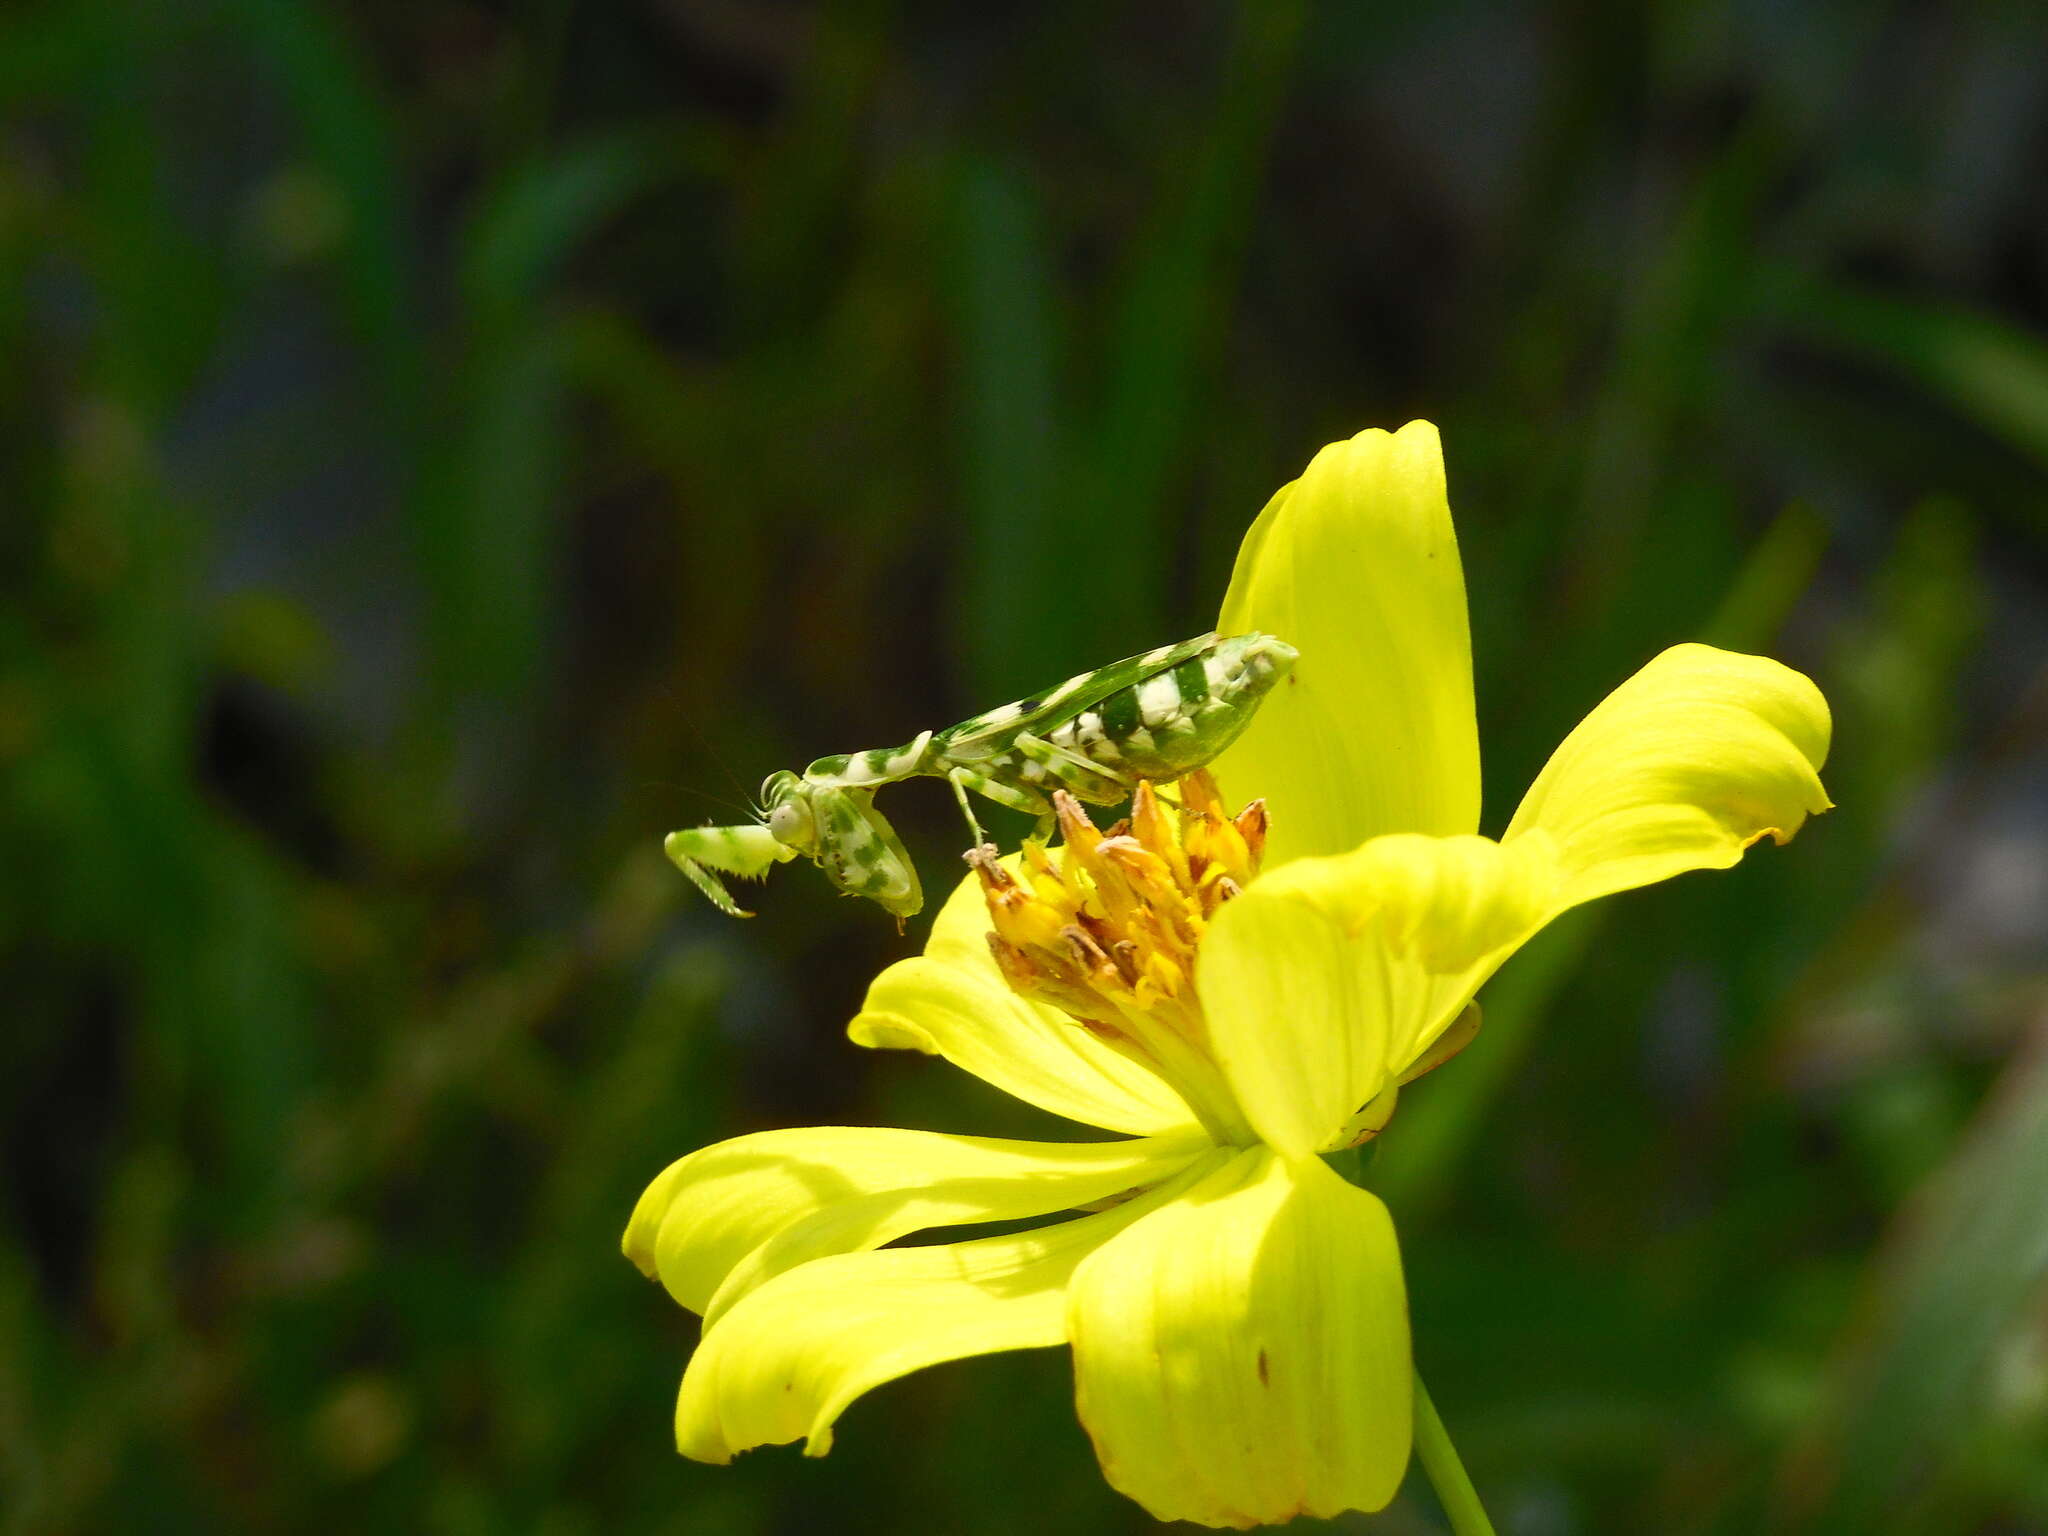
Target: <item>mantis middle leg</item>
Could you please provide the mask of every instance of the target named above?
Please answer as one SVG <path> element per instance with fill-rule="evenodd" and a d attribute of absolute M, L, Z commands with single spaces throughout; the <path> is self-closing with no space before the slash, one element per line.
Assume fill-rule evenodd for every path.
<path fill-rule="evenodd" d="M 978 846 L 987 840 L 972 811 L 967 795 L 970 790 L 998 804 L 1038 817 L 1037 835 L 1042 837 L 1050 831 L 1052 810 L 1045 796 L 1033 789 L 1000 780 L 978 770 L 962 765 L 956 765 L 945 773 Z"/>

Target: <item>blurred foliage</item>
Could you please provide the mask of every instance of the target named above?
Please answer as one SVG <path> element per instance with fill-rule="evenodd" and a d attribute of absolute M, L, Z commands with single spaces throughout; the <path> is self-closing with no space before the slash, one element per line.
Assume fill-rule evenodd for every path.
<path fill-rule="evenodd" d="M 0 1529 L 1109 1532 L 1147 1526 L 1096 1474 L 1057 1350 L 940 1368 L 863 1401 L 823 1463 L 767 1451 L 720 1471 L 673 1458 L 667 1412 L 693 1326 L 615 1254 L 636 1191 L 672 1156 L 747 1128 L 835 1120 L 1035 1134 L 1032 1113 L 929 1061 L 868 1058 L 838 1035 L 870 974 L 919 942 L 797 872 L 770 885 L 751 926 L 720 919 L 659 862 L 660 832 L 729 812 L 768 769 L 909 737 L 1049 679 L 1206 626 L 1245 523 L 1323 441 L 1423 414 L 1443 426 L 1472 599 L 1492 830 L 1564 730 L 1657 648 L 1688 636 L 1773 652 L 1815 674 L 1838 709 L 1834 812 L 1784 851 L 1608 904 L 1549 934 L 1492 987 L 1480 1042 L 1407 1098 L 1371 1172 L 1401 1222 L 1422 1368 L 1505 1532 L 2048 1532 L 2048 302 L 2048 23 L 2034 4 L 896 6 L 661 0 L 623 6 L 23 0 L 0 15 L 0 935 L 13 1003 L 0 1057 L 9 1186 L 0 1207 Z M 960 841 L 942 788 L 890 802 L 932 885 Z M 1414 1482 L 1372 1531 L 1437 1528 Z"/>

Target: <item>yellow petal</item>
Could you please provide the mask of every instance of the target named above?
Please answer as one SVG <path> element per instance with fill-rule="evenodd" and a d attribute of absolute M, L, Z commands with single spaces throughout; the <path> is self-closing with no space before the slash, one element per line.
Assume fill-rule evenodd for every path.
<path fill-rule="evenodd" d="M 1197 1136 L 1088 1144 L 1036 1143 L 882 1128 L 821 1127 L 763 1132 L 719 1143 L 675 1162 L 652 1183 L 633 1212 L 622 1247 L 647 1276 L 660 1279 L 677 1301 L 711 1319 L 772 1275 L 825 1254 L 866 1250 L 927 1227 L 1024 1218 L 1082 1206 L 1170 1176 L 1203 1146 Z"/>
<path fill-rule="evenodd" d="M 1559 908 L 1696 869 L 1731 867 L 1750 844 L 1767 834 L 1784 843 L 1813 814 L 1830 808 L 1818 776 L 1829 746 L 1831 723 L 1826 701 L 1808 677 L 1771 660 L 1688 643 L 1665 651 L 1612 693 L 1561 744 L 1526 795 L 1505 836 L 1508 842 L 1539 828 L 1554 839 L 1563 871 Z"/>
<path fill-rule="evenodd" d="M 1405 1293 L 1393 1225 L 1377 1197 L 1348 1185 L 1315 1158 L 1293 1164 L 1262 1147 L 1247 1151 L 1085 1258 L 1075 1273 L 1067 1299 L 1080 1411 L 1110 1482 L 1160 1519 L 1239 1527 L 1384 1507 L 1402 1482 L 1411 1442 L 1412 1381 Z"/>
<path fill-rule="evenodd" d="M 1025 1233 L 956 1243 L 830 1256 L 791 1269 L 751 1292 L 708 1330 L 687 1368 L 678 1401 L 676 1427 L 679 1450 L 698 1460 L 721 1462 L 750 1447 L 807 1438 L 807 1454 L 826 1454 L 836 1418 L 864 1391 L 927 1365 L 994 1351 L 1059 1344 L 1066 1337 L 1065 1288 L 1076 1264 L 1097 1246 L 1176 1195 L 1228 1154 L 1204 1152 L 1172 1181 L 1104 1212 Z"/>
<path fill-rule="evenodd" d="M 970 876 L 956 888 L 936 921 L 924 955 L 890 965 L 870 987 L 862 1012 L 848 1026 L 851 1040 L 867 1047 L 916 1049 L 939 1055 L 1010 1094 L 1072 1120 L 1120 1132 L 1148 1135 L 1188 1128 L 1196 1121 L 1184 1101 L 1158 1076 L 1101 1043 L 1065 1015 L 1015 995 L 999 973 L 984 941 L 989 925 L 979 883 Z"/>
<path fill-rule="evenodd" d="M 1297 861 L 1260 879 L 1219 911 L 1201 947 L 1198 974 L 1213 1054 L 1253 1129 L 1270 1144 L 1297 1158 L 1330 1148 L 1352 1115 L 1400 1077 L 1464 1008 L 1481 982 L 1551 914 L 1558 875 L 1548 838 L 1536 834 L 1507 847 L 1477 836 L 1434 838 L 1408 834 L 1377 838 L 1346 855 Z"/>
<path fill-rule="evenodd" d="M 1414 421 L 1393 435 L 1376 429 L 1321 450 L 1300 479 L 1279 491 L 1244 540 L 1218 626 L 1223 634 L 1262 630 L 1293 644 L 1301 653 L 1289 681 L 1267 698 L 1245 733 L 1217 762 L 1217 774 L 1232 802 L 1264 796 L 1272 818 L 1265 859 L 1268 870 L 1297 856 L 1340 853 L 1389 832 L 1470 833 L 1478 826 L 1480 783 L 1466 600 L 1436 428 Z"/>

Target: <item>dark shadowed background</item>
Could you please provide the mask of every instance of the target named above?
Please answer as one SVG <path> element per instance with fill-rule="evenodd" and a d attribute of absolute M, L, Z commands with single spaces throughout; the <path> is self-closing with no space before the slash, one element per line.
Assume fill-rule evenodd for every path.
<path fill-rule="evenodd" d="M 862 1401 L 822 1463 L 774 1449 L 715 1470 L 673 1456 L 668 1414 L 695 1325 L 616 1253 L 632 1198 L 675 1155 L 745 1129 L 839 1120 L 1030 1136 L 1058 1128 L 938 1062 L 860 1052 L 840 1035 L 869 976 L 921 942 L 798 864 L 758 891 L 755 923 L 721 918 L 659 858 L 671 826 L 734 818 L 767 770 L 907 738 L 1079 669 L 1208 627 L 1242 528 L 1326 440 L 1424 415 L 1442 426 L 1472 601 L 1491 832 L 1559 736 L 1652 652 L 1686 637 L 1770 652 L 1814 674 L 1837 709 L 1833 813 L 1728 875 L 1695 875 L 1561 923 L 1492 985 L 1480 1044 L 1407 1097 L 1370 1173 L 1401 1227 L 1421 1367 L 1505 1533 L 2048 1532 L 2048 20 L 2036 4 L 1043 5 L 25 0 L 0 17 L 0 919 L 8 1003 L 0 1043 L 0 1530 L 1127 1533 L 1152 1527 L 1099 1478 L 1056 1350 L 937 1368 Z M 949 795 L 923 782 L 883 802 L 939 890 L 963 841 Z M 1416 1478 L 1371 1532 L 1441 1529 Z"/>

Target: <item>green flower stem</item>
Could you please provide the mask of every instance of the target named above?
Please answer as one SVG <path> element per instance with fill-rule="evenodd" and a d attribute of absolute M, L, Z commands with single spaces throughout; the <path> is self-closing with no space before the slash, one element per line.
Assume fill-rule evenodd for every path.
<path fill-rule="evenodd" d="M 1415 1448 L 1456 1536 L 1496 1536 L 1492 1526 L 1419 1375 L 1415 1379 Z"/>

